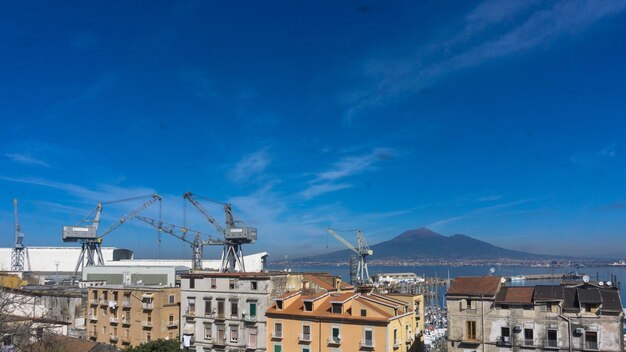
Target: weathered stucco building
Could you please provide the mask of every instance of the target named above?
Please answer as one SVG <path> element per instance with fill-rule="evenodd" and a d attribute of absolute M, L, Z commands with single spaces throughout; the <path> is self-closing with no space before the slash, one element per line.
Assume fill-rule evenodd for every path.
<path fill-rule="evenodd" d="M 448 323 L 448 351 L 504 351 L 526 349 L 553 351 L 623 351 L 624 344 L 623 331 L 624 315 L 618 287 L 597 283 L 569 282 L 550 286 L 506 287 L 503 278 L 495 276 L 484 277 L 461 277 L 453 280 L 447 295 Z"/>

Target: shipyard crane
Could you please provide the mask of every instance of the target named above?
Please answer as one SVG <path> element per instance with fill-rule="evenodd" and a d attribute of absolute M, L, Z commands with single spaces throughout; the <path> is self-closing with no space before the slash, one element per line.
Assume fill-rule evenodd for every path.
<path fill-rule="evenodd" d="M 24 271 L 24 267 L 25 247 L 23 243 L 24 235 L 21 230 L 18 217 L 18 201 L 15 197 L 13 202 L 14 206 L 14 240 L 15 244 L 11 254 L 11 270 L 20 272 Z"/>
<path fill-rule="evenodd" d="M 206 245 L 224 245 L 224 241 L 217 240 L 205 235 L 198 231 L 192 230 L 185 227 L 181 227 L 158 220 L 137 215 L 134 217 L 158 229 L 159 233 L 162 232 L 173 236 L 191 245 L 192 251 L 192 268 L 195 270 L 202 270 L 203 252 L 203 247 Z M 207 238 L 207 240 L 202 240 L 203 236 Z"/>
<path fill-rule="evenodd" d="M 120 200 L 98 203 L 96 207 L 86 216 L 81 221 L 77 226 L 63 226 L 62 237 L 64 242 L 77 242 L 81 243 L 81 251 L 75 269 L 73 277 L 76 277 L 80 269 L 85 266 L 104 265 L 104 260 L 101 249 L 102 238 L 109 234 L 123 224 L 143 210 L 162 199 L 156 192 L 155 194 L 124 199 Z M 125 215 L 120 218 L 99 234 L 98 229 L 103 206 L 111 204 L 137 200 L 144 198 L 149 198 L 146 202 L 135 208 Z"/>
<path fill-rule="evenodd" d="M 358 257 L 358 263 L 356 277 L 358 284 L 371 284 L 372 282 L 368 270 L 367 257 L 373 254 L 373 252 L 369 247 L 365 239 L 362 234 L 361 230 L 356 230 L 357 240 L 357 247 L 354 246 L 330 228 L 326 228 L 327 232 L 329 233 L 339 241 L 355 253 Z"/>
<path fill-rule="evenodd" d="M 209 213 L 196 198 L 200 197 L 189 192 L 183 194 L 183 198 L 190 202 L 215 228 L 219 234 L 223 235 L 224 239 L 224 245 L 221 258 L 220 272 L 229 272 L 238 271 L 245 272 L 244 258 L 242 245 L 256 242 L 257 236 L 257 229 L 252 227 L 237 226 L 238 222 L 234 218 L 232 211 L 232 206 L 229 204 L 218 203 L 224 206 L 225 221 L 226 229 L 223 228 Z"/>

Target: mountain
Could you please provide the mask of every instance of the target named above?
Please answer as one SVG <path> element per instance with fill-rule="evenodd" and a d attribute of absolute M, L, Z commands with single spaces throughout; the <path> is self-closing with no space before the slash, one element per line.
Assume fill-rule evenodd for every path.
<path fill-rule="evenodd" d="M 374 253 L 371 260 L 426 260 L 431 259 L 435 260 L 446 259 L 497 259 L 501 258 L 522 259 L 537 259 L 549 257 L 544 255 L 540 255 L 506 249 L 460 234 L 449 236 L 444 236 L 425 228 L 406 231 L 392 239 L 370 246 Z M 353 253 L 347 249 L 331 253 L 299 259 L 303 261 L 310 260 L 344 260 Z"/>

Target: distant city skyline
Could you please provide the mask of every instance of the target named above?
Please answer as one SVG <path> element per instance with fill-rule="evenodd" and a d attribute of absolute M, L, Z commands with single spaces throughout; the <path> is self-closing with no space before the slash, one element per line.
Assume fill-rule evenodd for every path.
<path fill-rule="evenodd" d="M 268 250 L 273 259 L 326 253 L 344 248 L 324 231 L 326 227 L 349 230 L 361 228 L 370 244 L 386 241 L 407 230 L 425 227 L 444 235 L 463 234 L 509 249 L 545 254 L 626 257 L 626 64 L 626 2 L 590 0 L 549 2 L 507 0 L 467 2 L 314 2 L 153 2 L 146 4 L 120 2 L 60 3 L 35 1 L 27 5 L 9 1 L 0 5 L 0 97 L 0 247 L 13 245 L 13 197 L 20 200 L 20 219 L 27 246 L 61 246 L 61 226 L 77 223 L 99 202 L 155 193 L 164 196 L 163 207 L 153 206 L 142 214 L 191 227 L 214 236 L 215 232 L 190 205 L 185 206 L 181 195 L 188 191 L 233 204 L 237 218 L 258 229 L 259 243 L 243 248 L 248 253 Z M 134 220 L 107 236 L 102 245 L 133 249 L 139 257 L 190 257 L 190 247 L 176 239 L 164 237 L 158 254 L 155 231 Z M 102 228 L 140 202 L 106 206 Z M 206 207 L 222 222 L 220 205 L 207 202 Z M 205 250 L 206 258 L 218 257 L 218 247 Z M 340 232 L 354 242 L 352 231 Z"/>

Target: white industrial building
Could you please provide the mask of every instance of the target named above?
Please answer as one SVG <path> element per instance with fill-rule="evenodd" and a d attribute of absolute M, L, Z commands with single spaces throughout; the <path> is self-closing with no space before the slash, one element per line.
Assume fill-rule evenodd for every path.
<path fill-rule="evenodd" d="M 25 272 L 48 273 L 73 273 L 75 269 L 81 251 L 81 247 L 27 247 L 25 250 Z M 172 267 L 185 266 L 191 268 L 192 264 L 191 259 L 133 259 L 133 254 L 130 250 L 111 247 L 102 247 L 102 252 L 104 259 L 106 265 L 137 266 L 163 266 Z M 244 257 L 244 264 L 247 272 L 259 272 L 264 270 L 266 261 L 268 255 L 267 251 L 253 254 Z M 12 248 L 0 248 L 0 271 L 10 271 L 11 265 L 11 254 Z M 213 260 L 203 260 L 203 269 L 218 270 L 222 261 L 218 259 Z"/>

